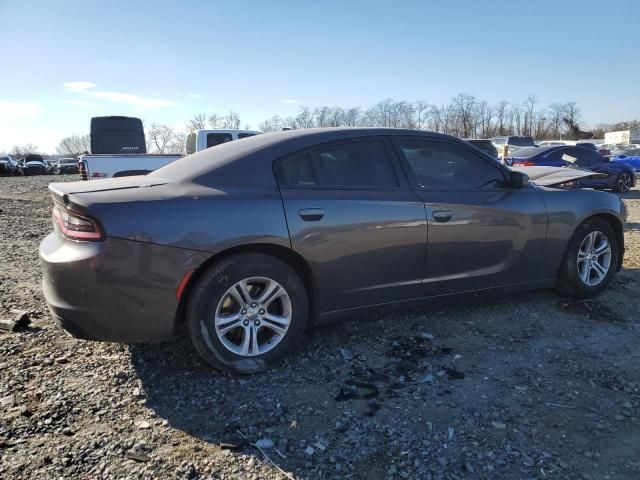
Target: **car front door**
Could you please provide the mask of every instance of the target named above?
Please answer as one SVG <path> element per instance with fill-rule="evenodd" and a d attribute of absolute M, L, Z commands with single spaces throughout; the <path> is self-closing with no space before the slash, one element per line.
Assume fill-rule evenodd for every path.
<path fill-rule="evenodd" d="M 317 287 L 319 312 L 322 313 L 419 297 L 426 253 L 427 227 L 423 203 L 410 187 L 388 140 L 384 137 L 363 137 L 358 139 L 324 144 L 298 152 L 276 162 L 275 169 L 282 196 L 293 250 L 302 256 L 309 264 Z"/>
<path fill-rule="evenodd" d="M 541 262 L 546 240 L 547 218 L 546 208 L 540 192 L 535 187 L 513 188 L 509 186 L 509 171 L 502 168 L 491 159 L 480 155 L 462 143 L 441 139 L 422 139 L 413 137 L 396 139 L 394 143 L 406 169 L 413 187 L 424 203 L 428 222 L 428 244 L 423 289 L 425 295 L 439 295 L 519 284 L 541 279 Z"/>

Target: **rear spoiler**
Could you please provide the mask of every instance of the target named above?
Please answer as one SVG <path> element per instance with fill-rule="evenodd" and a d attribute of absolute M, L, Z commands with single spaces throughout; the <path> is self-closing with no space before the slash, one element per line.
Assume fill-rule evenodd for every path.
<path fill-rule="evenodd" d="M 55 187 L 55 184 L 49 184 L 48 189 L 50 190 L 52 198 L 53 198 L 54 202 L 60 203 L 64 205 L 68 205 L 70 203 L 68 194 L 63 192 Z"/>

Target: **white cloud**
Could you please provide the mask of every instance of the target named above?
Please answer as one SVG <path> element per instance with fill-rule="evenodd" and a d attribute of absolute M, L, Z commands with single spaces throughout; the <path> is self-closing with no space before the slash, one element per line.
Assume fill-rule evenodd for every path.
<path fill-rule="evenodd" d="M 203 97 L 202 95 L 189 93 L 188 95 L 187 93 L 187 97 L 193 99 L 202 99 Z"/>
<path fill-rule="evenodd" d="M 82 92 L 87 90 L 91 88 L 95 88 L 97 86 L 96 85 L 90 82 L 85 82 L 79 81 L 77 82 L 69 82 L 63 83 L 63 86 L 69 90 L 72 91 L 78 92 Z"/>
<path fill-rule="evenodd" d="M 301 102 L 300 100 L 289 98 L 284 98 L 280 99 L 280 102 L 284 104 L 300 104 Z"/>
<path fill-rule="evenodd" d="M 108 101 L 114 103 L 129 104 L 143 109 L 162 108 L 174 106 L 174 102 L 167 100 L 140 96 L 127 93 L 95 90 L 96 85 L 89 82 L 77 81 L 79 82 L 67 82 L 62 85 L 73 93 L 80 93 L 89 97 Z"/>
<path fill-rule="evenodd" d="M 91 108 L 96 107 L 94 106 L 96 105 L 91 102 L 86 101 L 82 100 L 67 100 L 66 103 L 82 108 Z"/>

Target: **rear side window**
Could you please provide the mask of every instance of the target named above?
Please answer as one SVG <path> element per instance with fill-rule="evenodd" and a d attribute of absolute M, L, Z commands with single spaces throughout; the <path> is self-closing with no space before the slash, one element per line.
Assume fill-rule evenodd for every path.
<path fill-rule="evenodd" d="M 208 148 L 224 143 L 228 142 L 232 140 L 232 135 L 228 133 L 211 133 L 207 135 L 207 148 Z"/>
<path fill-rule="evenodd" d="M 377 141 L 369 141 L 353 142 L 322 147 L 291 156 L 282 160 L 278 166 L 277 171 L 278 180 L 281 186 L 320 188 L 391 188 L 398 187 L 398 181 L 384 143 Z"/>
<path fill-rule="evenodd" d="M 574 147 L 569 154 L 576 158 L 578 165 L 587 168 L 594 168 L 598 166 L 603 160 L 601 155 L 591 150 L 580 147 Z"/>
<path fill-rule="evenodd" d="M 462 191 L 490 189 L 503 184 L 504 178 L 500 170 L 490 162 L 461 146 L 452 143 L 428 140 L 401 139 L 396 142 L 406 160 L 415 178 L 418 188 L 429 190 L 455 190 Z"/>

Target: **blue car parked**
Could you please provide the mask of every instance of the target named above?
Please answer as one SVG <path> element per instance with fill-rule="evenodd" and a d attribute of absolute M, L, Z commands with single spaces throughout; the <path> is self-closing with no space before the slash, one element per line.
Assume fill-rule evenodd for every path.
<path fill-rule="evenodd" d="M 640 149 L 634 149 L 625 152 L 625 154 L 616 156 L 617 157 L 612 158 L 612 161 L 617 162 L 621 162 L 630 165 L 635 171 L 636 178 L 640 178 Z"/>
<path fill-rule="evenodd" d="M 622 161 L 610 161 L 592 149 L 576 146 L 547 146 L 522 148 L 514 152 L 507 161 L 507 164 L 525 166 L 549 166 L 579 168 L 602 174 L 597 177 L 578 180 L 579 187 L 613 190 L 617 192 L 626 192 L 636 184 L 636 172 L 632 166 Z"/>

